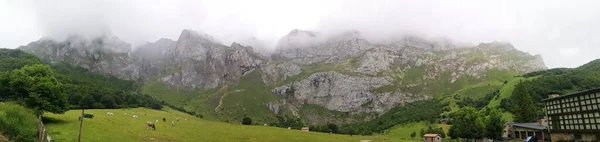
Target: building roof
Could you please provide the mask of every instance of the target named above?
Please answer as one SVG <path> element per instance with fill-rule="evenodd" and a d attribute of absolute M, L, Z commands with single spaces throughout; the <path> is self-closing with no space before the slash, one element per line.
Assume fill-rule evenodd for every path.
<path fill-rule="evenodd" d="M 440 134 L 426 134 L 422 137 L 435 137 L 440 136 Z"/>
<path fill-rule="evenodd" d="M 597 88 L 581 91 L 568 94 L 557 96 L 559 97 L 556 97 L 544 99 L 542 101 L 554 100 L 555 99 L 563 98 L 571 96 L 574 96 L 582 94 L 595 93 L 600 92 L 600 87 L 598 88 Z"/>
<path fill-rule="evenodd" d="M 513 123 L 512 126 L 515 127 L 515 126 L 518 127 L 533 129 L 539 130 L 543 130 L 547 129 L 547 126 L 545 125 L 540 125 L 540 124 L 536 122 L 534 123 Z"/>

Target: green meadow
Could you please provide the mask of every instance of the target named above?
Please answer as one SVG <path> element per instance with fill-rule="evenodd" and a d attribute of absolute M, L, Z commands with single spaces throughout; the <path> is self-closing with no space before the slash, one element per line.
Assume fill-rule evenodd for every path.
<path fill-rule="evenodd" d="M 88 142 L 101 141 L 117 141 L 121 142 L 138 141 L 179 141 L 200 142 L 205 141 L 209 142 L 228 141 L 273 142 L 289 142 L 293 141 L 312 142 L 358 142 L 362 140 L 383 141 L 387 141 L 388 137 L 384 135 L 372 136 L 354 136 L 312 132 L 258 125 L 245 125 L 211 121 L 198 118 L 189 115 L 169 108 L 163 108 L 163 110 L 155 110 L 143 108 L 137 108 L 133 109 L 95 109 L 85 110 L 85 113 L 96 115 L 93 119 L 85 118 L 83 124 L 82 137 L 82 141 Z M 44 119 L 48 131 L 52 138 L 60 142 L 68 142 L 77 141 L 79 124 L 78 117 L 81 113 L 81 110 L 72 110 L 62 114 L 45 114 Z M 156 125 L 156 130 L 147 130 L 145 125 L 146 121 L 152 121 L 154 124 L 156 120 L 160 120 Z M 132 118 L 133 113 L 138 115 L 138 119 Z M 106 112 L 113 112 L 113 116 L 107 115 Z M 175 121 L 175 126 L 171 126 L 171 121 Z M 162 121 L 162 117 L 166 118 L 167 122 Z M 177 122 L 176 118 L 181 118 Z"/>

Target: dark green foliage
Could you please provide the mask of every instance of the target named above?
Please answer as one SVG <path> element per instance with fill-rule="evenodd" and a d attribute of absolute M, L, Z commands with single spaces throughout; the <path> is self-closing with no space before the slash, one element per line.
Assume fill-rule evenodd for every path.
<path fill-rule="evenodd" d="M 68 102 L 61 83 L 54 77 L 54 73 L 49 66 L 40 64 L 26 65 L 22 68 L 6 72 L 0 74 L 0 100 L 10 100 L 15 101 L 27 107 L 35 110 L 37 114 L 42 114 L 42 112 L 63 113 L 68 110 Z"/>
<path fill-rule="evenodd" d="M 488 110 L 485 114 L 486 118 L 484 123 L 486 128 L 485 133 L 485 137 L 490 138 L 488 139 L 501 140 L 502 138 L 502 133 L 504 129 L 504 126 L 505 122 L 502 118 L 502 115 L 498 110 L 494 109 L 490 109 L 492 110 Z"/>
<path fill-rule="evenodd" d="M 562 74 L 567 72 L 571 69 L 565 68 L 553 68 L 555 69 L 550 69 L 541 71 L 537 71 L 525 74 L 522 76 L 527 78 L 529 77 L 532 77 L 540 75 L 553 75 Z"/>
<path fill-rule="evenodd" d="M 416 137 L 416 132 L 414 130 L 410 135 L 411 139 L 412 138 Z"/>
<path fill-rule="evenodd" d="M 278 121 L 277 122 L 276 124 L 273 124 L 278 127 L 285 128 L 291 127 L 293 129 L 299 129 L 306 125 L 302 122 L 300 118 L 296 118 L 284 116 L 276 116 Z"/>
<path fill-rule="evenodd" d="M 485 129 L 484 124 L 482 118 L 479 113 L 475 108 L 471 107 L 464 107 L 454 113 L 453 120 L 453 124 L 450 128 L 449 131 L 449 135 L 453 138 L 462 138 L 468 140 L 478 139 L 483 138 L 485 133 Z"/>
<path fill-rule="evenodd" d="M 530 81 L 523 81 L 516 86 L 512 96 L 501 103 L 501 107 L 511 112 L 515 115 L 515 122 L 534 122 L 545 114 L 541 100 L 547 97 L 547 93 L 552 92 L 558 92 L 563 94 L 576 91 L 590 89 L 600 87 L 600 60 L 594 60 L 594 61 L 573 69 L 561 68 L 529 73 L 523 76 L 527 77 L 538 76 L 540 77 Z"/>
<path fill-rule="evenodd" d="M 334 133 L 338 133 L 339 129 L 337 125 L 335 124 L 329 124 L 328 123 L 327 128 L 329 131 L 329 132 Z"/>
<path fill-rule="evenodd" d="M 139 84 L 133 81 L 120 80 L 120 79 L 113 77 L 105 76 L 90 72 L 83 68 L 73 66 L 63 63 L 57 63 L 52 66 L 54 70 L 58 73 L 57 79 L 63 83 L 66 84 L 64 88 L 67 90 L 69 98 L 69 102 L 73 109 L 82 108 L 86 109 L 97 108 L 115 108 L 138 107 L 160 108 L 155 105 L 162 105 L 162 102 L 146 94 L 142 94 L 139 88 Z"/>
<path fill-rule="evenodd" d="M 252 119 L 248 117 L 244 117 L 242 120 L 242 124 L 245 125 L 251 125 L 252 123 Z"/>
<path fill-rule="evenodd" d="M 44 106 L 39 108 L 52 112 L 59 113 L 67 108 L 73 109 L 86 108 L 84 109 L 97 108 L 115 108 L 138 107 L 162 108 L 156 105 L 163 105 L 162 102 L 150 96 L 141 93 L 139 85 L 133 81 L 121 80 L 117 78 L 93 73 L 83 68 L 73 66 L 63 63 L 58 63 L 52 64 L 50 68 L 43 64 L 26 70 L 18 68 L 42 63 L 39 59 L 32 55 L 17 49 L 0 49 L 0 76 L 5 79 L 0 79 L 0 100 L 19 99 L 14 95 L 21 94 L 28 94 L 26 99 L 18 100 L 24 104 L 27 103 L 31 105 L 38 104 L 53 104 L 66 102 L 68 105 L 56 107 Z M 53 83 L 39 83 L 31 88 L 22 87 L 36 82 L 44 82 L 47 81 Z M 55 97 L 59 97 L 55 99 L 35 99 L 41 97 Z M 23 75 L 35 75 L 32 79 Z M 25 80 L 10 82 L 6 79 L 19 80 Z M 63 93 L 47 93 L 52 91 L 65 92 Z M 66 99 L 61 98 L 66 92 Z M 17 87 L 10 87 L 11 85 Z"/>
<path fill-rule="evenodd" d="M 31 110 L 23 107 L 14 103 L 0 103 L 0 133 L 12 141 L 21 142 L 31 142 L 36 141 L 37 131 L 37 126 L 38 120 L 34 114 L 35 113 Z M 4 141 L 1 137 L 0 141 Z"/>
<path fill-rule="evenodd" d="M 488 105 L 491 100 L 500 94 L 498 89 L 485 95 L 485 97 L 479 99 L 465 98 L 461 101 L 457 101 L 457 104 L 459 107 L 470 106 L 475 108 L 480 109 Z"/>
<path fill-rule="evenodd" d="M 424 136 L 426 133 L 425 129 L 422 128 L 420 131 L 419 135 L 421 138 L 424 137 Z"/>
<path fill-rule="evenodd" d="M 434 122 L 438 118 L 440 113 L 442 113 L 442 109 L 444 105 L 439 103 L 439 100 L 433 99 L 429 100 L 426 100 L 409 103 L 403 106 L 399 106 L 395 107 L 378 117 L 369 121 L 364 122 L 350 125 L 346 125 L 342 127 L 343 130 L 349 127 L 357 128 L 359 134 L 365 135 L 369 135 L 373 133 L 381 133 L 386 130 L 396 125 L 406 123 L 423 121 Z"/>
<path fill-rule="evenodd" d="M 10 71 L 12 70 L 21 68 L 27 65 L 40 64 L 42 63 L 39 59 L 32 55 L 24 52 L 20 50 L 10 49 L 0 49 L 0 72 Z"/>

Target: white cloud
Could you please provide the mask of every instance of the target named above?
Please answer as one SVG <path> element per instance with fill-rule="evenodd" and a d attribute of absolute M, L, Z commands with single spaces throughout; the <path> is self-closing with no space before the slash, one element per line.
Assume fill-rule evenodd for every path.
<path fill-rule="evenodd" d="M 592 0 L 570 1 L 546 0 L 523 1 L 513 0 L 494 1 L 464 0 L 447 1 L 443 0 L 426 0 L 422 1 L 406 0 L 296 0 L 174 0 L 55 0 L 51 1 L 39 0 L 0 0 L 0 46 L 12 48 L 38 39 L 42 35 L 60 38 L 73 33 L 92 35 L 109 31 L 127 41 L 136 44 L 158 39 L 162 37 L 176 39 L 183 28 L 201 31 L 210 34 L 223 41 L 229 42 L 253 36 L 272 43 L 293 29 L 300 29 L 326 31 L 357 29 L 372 39 L 380 39 L 395 34 L 417 34 L 431 36 L 445 36 L 455 40 L 474 43 L 498 40 L 512 42 L 518 49 L 534 54 L 541 54 L 549 67 L 574 67 L 600 57 L 600 28 L 600 3 Z M 578 52 L 565 54 L 560 51 L 568 48 Z"/>

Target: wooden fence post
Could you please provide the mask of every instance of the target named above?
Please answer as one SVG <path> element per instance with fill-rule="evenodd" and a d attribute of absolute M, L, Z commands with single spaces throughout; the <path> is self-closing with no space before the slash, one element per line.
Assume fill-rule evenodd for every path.
<path fill-rule="evenodd" d="M 81 114 L 80 119 L 81 117 L 80 122 L 79 129 L 78 138 L 78 142 L 81 142 L 81 138 L 82 128 L 84 117 L 84 110 L 83 108 Z"/>
<path fill-rule="evenodd" d="M 42 138 L 42 142 L 46 142 L 47 138 L 47 132 L 44 128 Z"/>

